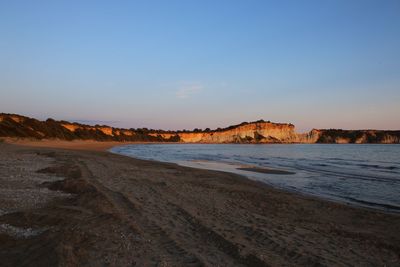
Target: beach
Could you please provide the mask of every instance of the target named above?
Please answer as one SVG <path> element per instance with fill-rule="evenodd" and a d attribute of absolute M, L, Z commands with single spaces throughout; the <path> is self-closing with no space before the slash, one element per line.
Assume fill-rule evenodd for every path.
<path fill-rule="evenodd" d="M 113 142 L 19 141 L 12 144 L 0 143 L 0 181 L 2 185 L 0 192 L 0 263 L 5 266 L 240 266 L 400 266 L 400 215 L 342 204 L 280 190 L 235 174 L 184 167 L 175 164 L 136 159 L 110 153 L 105 150 L 121 143 Z"/>

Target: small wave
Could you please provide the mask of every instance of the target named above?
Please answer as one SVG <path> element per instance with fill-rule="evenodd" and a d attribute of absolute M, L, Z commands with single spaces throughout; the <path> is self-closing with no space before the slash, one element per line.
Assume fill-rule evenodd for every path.
<path fill-rule="evenodd" d="M 239 172 L 250 177 L 283 189 L 331 198 L 345 202 L 351 202 L 359 205 L 400 212 L 400 202 L 397 196 L 400 188 L 400 152 L 399 147 L 387 146 L 364 146 L 361 150 L 359 146 L 324 146 L 306 145 L 299 147 L 290 145 L 262 146 L 243 145 L 239 146 L 225 145 L 184 145 L 176 144 L 148 145 L 132 145 L 112 148 L 113 152 L 133 157 L 185 164 L 187 163 L 193 167 L 201 167 L 226 171 Z M 263 168 L 289 170 L 296 174 L 290 176 L 280 176 L 258 173 L 247 174 L 236 168 L 243 165 Z M 209 162 L 191 162 L 197 160 Z M 371 201 L 357 199 L 372 199 Z"/>
<path fill-rule="evenodd" d="M 296 165 L 295 168 L 301 170 L 332 176 L 339 178 L 343 177 L 344 178 L 362 180 L 366 180 L 380 182 L 399 182 L 400 180 L 397 178 L 377 176 L 375 174 L 374 176 L 360 173 L 351 173 L 340 171 L 334 170 L 320 169 L 302 165 Z"/>
<path fill-rule="evenodd" d="M 252 159 L 264 161 L 267 161 L 269 159 L 262 157 L 255 157 L 251 156 L 248 158 Z"/>
<path fill-rule="evenodd" d="M 348 197 L 343 197 L 343 199 L 345 199 L 349 201 L 350 202 L 354 202 L 360 204 L 364 206 L 372 207 L 376 207 L 381 208 L 387 210 L 400 211 L 400 206 L 392 205 L 390 204 L 373 202 L 362 200 L 346 196 Z"/>
<path fill-rule="evenodd" d="M 363 164 L 358 164 L 356 165 L 361 167 L 368 168 L 379 169 L 392 170 L 399 169 L 398 167 L 394 166 L 383 166 L 379 165 Z"/>
<path fill-rule="evenodd" d="M 316 164 L 311 164 L 309 165 L 315 166 L 326 167 L 330 165 L 326 164 L 314 163 Z"/>

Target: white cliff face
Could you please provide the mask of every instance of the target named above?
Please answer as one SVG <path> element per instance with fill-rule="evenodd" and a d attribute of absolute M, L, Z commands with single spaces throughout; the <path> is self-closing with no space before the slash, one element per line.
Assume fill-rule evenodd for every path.
<path fill-rule="evenodd" d="M 222 143 L 238 143 L 242 142 L 257 143 L 255 142 L 264 143 L 271 143 L 275 142 L 284 143 L 292 143 L 297 141 L 297 136 L 294 130 L 294 126 L 290 124 L 278 124 L 266 122 L 260 122 L 256 123 L 251 123 L 244 125 L 238 126 L 234 128 L 225 130 L 203 133 L 177 133 L 183 142 Z"/>
<path fill-rule="evenodd" d="M 314 129 L 307 133 L 305 133 L 297 134 L 297 142 L 300 143 L 316 143 L 318 139 L 319 139 L 321 135 L 321 131 L 319 130 Z"/>

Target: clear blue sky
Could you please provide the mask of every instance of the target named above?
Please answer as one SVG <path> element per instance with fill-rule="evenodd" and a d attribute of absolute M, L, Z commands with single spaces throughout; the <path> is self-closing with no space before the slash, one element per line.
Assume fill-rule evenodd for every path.
<path fill-rule="evenodd" d="M 57 119 L 76 120 L 127 127 L 143 127 L 173 129 L 211 128 L 260 119 L 294 123 L 300 131 L 316 128 L 363 128 L 400 129 L 400 1 L 381 0 L 251 1 L 194 1 L 190 0 L 174 1 L 0 1 L 0 112 L 17 113 L 44 119 L 50 117 Z"/>

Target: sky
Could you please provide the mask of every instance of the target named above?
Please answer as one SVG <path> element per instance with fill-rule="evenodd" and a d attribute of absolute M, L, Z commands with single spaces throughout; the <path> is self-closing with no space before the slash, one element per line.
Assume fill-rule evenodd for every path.
<path fill-rule="evenodd" d="M 382 0 L 270 1 L 208 0 L 86 1 L 10 1 L 0 0 L 0 112 L 15 113 L 42 119 L 51 118 L 131 128 L 177 129 L 214 128 L 261 119 L 295 124 L 299 132 L 317 128 L 366 129 L 400 129 L 400 0 Z"/>

